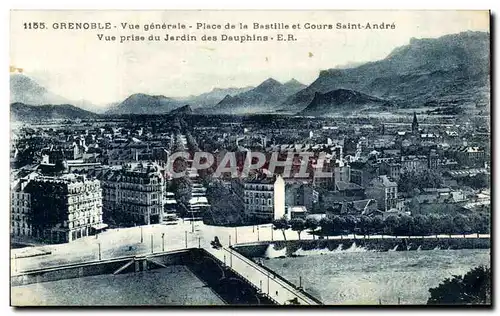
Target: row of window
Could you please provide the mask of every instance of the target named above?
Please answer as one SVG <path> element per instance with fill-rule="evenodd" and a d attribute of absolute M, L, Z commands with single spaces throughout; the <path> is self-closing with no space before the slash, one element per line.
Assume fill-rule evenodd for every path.
<path fill-rule="evenodd" d="M 22 193 L 12 193 L 12 200 L 18 199 L 19 200 L 28 200 L 29 202 L 30 198 L 30 194 L 24 193 L 20 192 Z"/>
<path fill-rule="evenodd" d="M 13 201 L 13 205 L 20 206 L 24 206 L 29 207 L 30 205 L 30 201 L 22 200 L 17 200 L 16 202 L 15 200 L 15 204 Z"/>
<path fill-rule="evenodd" d="M 245 192 L 245 197 L 248 197 L 253 198 L 251 197 L 260 198 L 271 198 L 273 196 L 273 192 L 267 192 L 263 193 L 255 192 Z"/>
<path fill-rule="evenodd" d="M 272 199 L 267 199 L 261 198 L 263 199 L 253 198 L 254 199 L 249 198 L 245 198 L 245 203 L 248 204 L 258 204 L 271 206 L 272 204 Z"/>
<path fill-rule="evenodd" d="M 83 226 L 91 224 L 100 223 L 102 222 L 102 217 L 98 216 L 93 216 L 86 219 L 87 220 L 83 219 L 74 221 L 68 221 L 70 222 L 65 221 L 63 224 L 64 227 L 67 227 L 71 229 L 75 227 Z"/>
<path fill-rule="evenodd" d="M 76 213 L 95 210 L 96 212 L 102 205 L 102 201 L 95 201 L 91 203 L 71 204 L 68 207 L 68 211 L 71 213 Z"/>
<path fill-rule="evenodd" d="M 102 214 L 102 209 L 86 209 L 88 210 L 83 210 L 81 211 L 68 214 L 68 219 L 71 220 L 76 219 L 85 218 L 93 216 Z"/>
<path fill-rule="evenodd" d="M 100 191 L 100 184 L 98 183 L 94 183 L 96 184 L 91 184 L 83 185 L 76 187 L 71 187 L 68 189 L 68 193 L 71 194 L 80 194 L 86 192 L 91 192 Z"/>
<path fill-rule="evenodd" d="M 272 185 L 257 185 L 245 184 L 244 188 L 246 189 L 244 190 L 251 190 L 262 191 L 266 191 L 273 190 L 274 186 Z"/>
<path fill-rule="evenodd" d="M 24 221 L 12 221 L 12 226 L 16 227 L 27 228 L 31 229 L 31 225 L 27 223 L 27 222 L 23 220 Z"/>

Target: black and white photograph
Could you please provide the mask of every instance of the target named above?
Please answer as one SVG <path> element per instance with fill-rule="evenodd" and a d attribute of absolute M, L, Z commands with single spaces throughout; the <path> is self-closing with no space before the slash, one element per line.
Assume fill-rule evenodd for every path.
<path fill-rule="evenodd" d="M 375 306 L 492 306 L 491 200 L 492 144 L 490 10 L 10 10 L 9 51 L 10 95 L 10 213 L 10 296 L 11 307 L 129 307 L 290 306 Z"/>

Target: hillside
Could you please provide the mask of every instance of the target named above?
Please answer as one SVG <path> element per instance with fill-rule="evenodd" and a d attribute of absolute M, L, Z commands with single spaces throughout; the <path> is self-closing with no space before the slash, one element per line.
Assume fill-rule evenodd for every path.
<path fill-rule="evenodd" d="M 35 106 L 22 103 L 12 103 L 10 106 L 11 121 L 35 121 L 57 119 L 91 119 L 99 117 L 99 115 L 79 108 L 69 104 L 55 105 L 50 104 Z"/>
<path fill-rule="evenodd" d="M 106 111 L 106 114 L 165 114 L 171 111 L 184 105 L 181 101 L 170 98 L 160 95 L 149 95 L 140 93 L 138 94 L 134 94 L 130 96 L 122 102 L 111 108 Z"/>
<path fill-rule="evenodd" d="M 56 105 L 67 104 L 72 104 L 80 108 L 90 111 L 96 111 L 98 108 L 90 102 L 86 100 L 70 100 L 53 93 L 38 83 L 32 78 L 23 74 L 16 73 L 10 75 L 10 103 L 21 103 L 33 105 L 39 105 L 52 104 Z"/>
<path fill-rule="evenodd" d="M 390 102 L 352 90 L 342 89 L 337 89 L 324 94 L 317 92 L 316 93 L 313 99 L 305 109 L 298 113 L 299 115 L 316 116 L 327 116 L 341 110 L 360 110 L 367 107 L 372 108 L 383 106 L 391 106 Z"/>
<path fill-rule="evenodd" d="M 344 69 L 330 69 L 321 71 L 319 76 L 311 85 L 288 98 L 283 104 L 283 109 L 303 109 L 313 100 L 316 92 L 324 93 L 338 89 L 347 89 L 357 91 L 380 98 L 394 101 L 398 107 L 414 107 L 431 104 L 448 105 L 489 102 L 489 34 L 482 32 L 465 32 L 457 34 L 447 35 L 434 39 L 411 39 L 409 44 L 395 49 L 383 60 L 368 63 L 355 67 Z"/>
<path fill-rule="evenodd" d="M 190 105 L 186 105 L 179 108 L 173 109 L 175 110 L 170 111 L 170 114 L 192 114 L 193 112 L 193 111 Z"/>

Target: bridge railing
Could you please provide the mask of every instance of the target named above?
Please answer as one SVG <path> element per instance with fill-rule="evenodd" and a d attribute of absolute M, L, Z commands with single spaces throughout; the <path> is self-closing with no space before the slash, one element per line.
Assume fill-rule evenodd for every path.
<path fill-rule="evenodd" d="M 270 282 L 273 282 L 283 289 L 287 291 L 292 298 L 295 297 L 307 304 L 322 304 L 320 301 L 308 293 L 298 288 L 292 283 L 273 271 L 254 262 L 236 251 L 232 248 L 229 249 L 223 248 L 225 252 L 229 253 L 231 261 L 231 257 L 235 258 L 244 264 L 249 268 L 259 272 L 261 274 L 268 279 L 268 287 Z M 272 297 L 272 293 L 266 293 Z M 230 260 L 230 265 L 232 263 Z"/>

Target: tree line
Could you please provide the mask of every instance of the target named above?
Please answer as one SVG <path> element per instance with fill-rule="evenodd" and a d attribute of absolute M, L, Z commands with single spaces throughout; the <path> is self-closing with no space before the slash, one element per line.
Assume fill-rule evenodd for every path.
<path fill-rule="evenodd" d="M 430 296 L 427 302 L 428 305 L 491 305 L 491 267 L 481 266 L 472 269 L 464 275 L 454 275 L 450 278 L 447 278 L 435 288 L 429 288 Z"/>
<path fill-rule="evenodd" d="M 486 214 L 475 214 L 465 215 L 461 214 L 453 215 L 435 215 L 437 214 L 411 216 L 407 215 L 397 215 L 393 214 L 386 217 L 378 216 L 371 217 L 363 215 L 357 216 L 352 215 L 325 217 L 318 221 L 313 218 L 301 219 L 303 218 L 296 218 L 289 220 L 282 218 L 273 221 L 273 229 L 282 231 L 285 239 L 285 231 L 290 228 L 297 232 L 299 240 L 301 237 L 301 233 L 306 230 L 310 230 L 313 235 L 320 235 L 325 236 L 355 234 L 370 235 L 378 235 L 383 234 L 395 236 L 421 236 L 442 234 L 455 235 L 462 235 L 475 233 L 480 234 L 486 234 L 490 232 L 490 217 Z"/>

